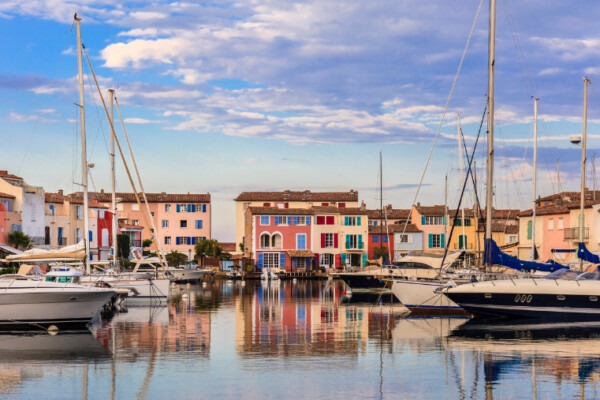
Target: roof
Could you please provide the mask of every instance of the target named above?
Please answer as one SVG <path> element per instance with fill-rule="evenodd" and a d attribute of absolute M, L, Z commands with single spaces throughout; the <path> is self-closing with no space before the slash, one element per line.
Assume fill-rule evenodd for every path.
<path fill-rule="evenodd" d="M 306 258 L 310 258 L 314 257 L 314 253 L 312 251 L 308 250 L 288 250 L 287 252 L 290 257 L 297 257 Z"/>
<path fill-rule="evenodd" d="M 397 223 L 395 224 L 390 224 L 386 226 L 369 226 L 369 234 L 382 234 L 380 233 L 386 234 L 388 231 L 390 234 L 395 233 L 418 233 L 423 231 L 414 224 Z"/>
<path fill-rule="evenodd" d="M 563 214 L 569 214 L 569 208 L 564 205 L 557 205 L 555 206 L 549 206 L 536 208 L 536 216 L 550 215 Z M 533 215 L 533 209 L 528 209 L 530 210 L 525 210 L 519 213 L 519 217 L 528 217 Z"/>
<path fill-rule="evenodd" d="M 163 193 L 146 193 L 146 198 L 149 203 L 210 203 L 210 194 L 193 194 L 189 193 L 185 194 L 174 194 L 162 192 Z M 89 198 L 97 200 L 100 202 L 112 202 L 112 193 L 100 191 L 102 192 L 92 192 L 88 193 Z M 120 192 L 115 194 L 121 203 L 133 203 L 137 202 L 135 195 L 131 193 Z M 82 192 L 75 192 L 69 196 L 82 197 Z M 141 201 L 143 201 L 143 197 L 141 193 L 139 195 Z"/>
<path fill-rule="evenodd" d="M 16 180 L 22 180 L 24 179 L 20 177 L 12 174 L 9 174 L 7 170 L 0 170 L 0 178 L 6 178 Z"/>
<path fill-rule="evenodd" d="M 356 207 L 344 207 L 322 206 L 312 206 L 315 215 L 320 214 L 330 214 L 351 215 L 368 215 L 368 210 Z"/>
<path fill-rule="evenodd" d="M 411 209 L 393 209 L 389 206 L 383 208 L 383 214 L 381 209 L 368 210 L 368 215 L 370 219 L 380 219 L 384 218 L 391 219 L 408 219 Z"/>
<path fill-rule="evenodd" d="M 46 192 L 45 195 L 45 203 L 53 203 L 57 204 L 60 203 L 64 203 L 65 199 L 65 196 L 60 193 L 50 193 Z"/>
<path fill-rule="evenodd" d="M 13 195 L 8 194 L 1 192 L 0 193 L 0 198 L 6 198 L 15 199 L 17 198 Z"/>
<path fill-rule="evenodd" d="M 218 243 L 220 244 L 222 251 L 227 252 L 233 252 L 237 250 L 237 247 L 235 242 L 222 242 Z"/>
<path fill-rule="evenodd" d="M 442 216 L 446 215 L 446 206 L 442 205 L 426 206 L 421 206 L 420 204 L 414 207 L 418 210 L 417 211 L 422 215 L 429 216 Z"/>
<path fill-rule="evenodd" d="M 310 190 L 300 191 L 294 191 L 287 190 L 280 192 L 242 192 L 234 201 L 295 201 L 318 202 L 358 202 L 358 192 L 354 190 L 350 190 L 349 192 L 311 192 Z"/>
<path fill-rule="evenodd" d="M 248 207 L 248 210 L 254 215 L 313 215 L 314 213 L 312 209 L 300 208 L 288 208 L 266 207 Z"/>

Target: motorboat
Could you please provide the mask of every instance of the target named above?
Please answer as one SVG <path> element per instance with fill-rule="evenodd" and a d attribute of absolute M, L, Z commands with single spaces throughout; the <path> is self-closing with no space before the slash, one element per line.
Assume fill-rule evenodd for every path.
<path fill-rule="evenodd" d="M 67 282 L 9 278 L 5 279 L 0 279 L 0 330 L 46 329 L 53 325 L 59 328 L 83 328 L 111 299 L 116 294 L 114 290 Z"/>
<path fill-rule="evenodd" d="M 444 288 L 441 292 L 451 300 L 475 316 L 496 317 L 539 317 L 555 319 L 573 319 L 600 320 L 600 271 L 579 273 L 575 271 L 562 269 L 541 278 L 531 277 L 527 278 L 494 280 L 479 282 L 475 282 Z"/>
<path fill-rule="evenodd" d="M 204 268 L 198 269 L 193 266 L 177 267 L 168 266 L 167 268 L 162 267 L 160 259 L 157 257 L 151 257 L 149 258 L 135 259 L 131 261 L 134 263 L 133 274 L 150 274 L 157 278 L 167 278 L 171 281 L 177 283 L 196 283 L 204 277 L 212 274 L 215 272 L 210 268 Z"/>

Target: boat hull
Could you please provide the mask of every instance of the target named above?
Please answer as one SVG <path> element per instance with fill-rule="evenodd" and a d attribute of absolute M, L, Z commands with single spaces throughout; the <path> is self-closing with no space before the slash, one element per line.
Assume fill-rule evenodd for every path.
<path fill-rule="evenodd" d="M 483 282 L 462 285 L 457 287 L 444 290 L 445 295 L 466 310 L 476 316 L 481 317 L 536 318 L 559 319 L 573 319 L 600 320 L 600 281 L 576 281 L 533 279 L 507 280 Z"/>
<path fill-rule="evenodd" d="M 396 298 L 411 311 L 412 315 L 465 315 L 466 311 L 460 306 L 438 291 L 445 286 L 441 283 L 437 282 L 413 281 L 407 280 L 395 280 L 392 285 L 392 291 Z"/>
<path fill-rule="evenodd" d="M 71 284 L 53 285 L 44 282 L 22 281 L 17 284 L 4 282 L 0 283 L 0 330 L 45 329 L 52 325 L 62 329 L 67 328 L 77 329 L 84 328 L 87 324 L 116 293 L 111 290 L 94 288 Z"/>

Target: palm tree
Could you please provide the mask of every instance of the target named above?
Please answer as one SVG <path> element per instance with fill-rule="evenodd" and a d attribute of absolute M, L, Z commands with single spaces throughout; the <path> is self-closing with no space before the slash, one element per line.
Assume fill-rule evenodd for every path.
<path fill-rule="evenodd" d="M 15 231 L 13 232 L 8 234 L 7 238 L 9 243 L 15 246 L 15 248 L 20 249 L 26 249 L 31 245 L 32 241 L 32 239 L 27 235 L 21 231 Z"/>
<path fill-rule="evenodd" d="M 166 254 L 165 258 L 170 266 L 176 266 L 184 264 L 187 260 L 188 259 L 186 255 L 175 250 L 172 250 L 170 253 Z"/>
<path fill-rule="evenodd" d="M 204 265 L 204 258 L 208 256 L 209 257 L 220 257 L 222 253 L 222 249 L 218 241 L 213 239 L 205 239 L 199 241 L 195 246 L 195 251 L 196 255 L 201 261 L 201 265 Z"/>

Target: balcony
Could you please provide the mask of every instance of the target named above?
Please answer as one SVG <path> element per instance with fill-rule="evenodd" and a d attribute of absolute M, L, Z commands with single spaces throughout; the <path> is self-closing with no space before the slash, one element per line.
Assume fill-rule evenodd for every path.
<path fill-rule="evenodd" d="M 451 247 L 455 250 L 472 250 L 474 249 L 474 245 L 472 243 L 462 244 L 457 243 L 453 243 Z"/>
<path fill-rule="evenodd" d="M 575 227 L 573 228 L 566 228 L 563 230 L 564 234 L 564 239 L 565 241 L 570 240 L 575 241 L 579 241 L 580 229 L 579 227 Z M 588 227 L 584 227 L 583 237 L 583 241 L 588 241 L 589 239 L 589 229 Z"/>

